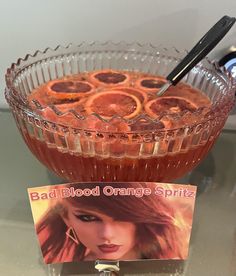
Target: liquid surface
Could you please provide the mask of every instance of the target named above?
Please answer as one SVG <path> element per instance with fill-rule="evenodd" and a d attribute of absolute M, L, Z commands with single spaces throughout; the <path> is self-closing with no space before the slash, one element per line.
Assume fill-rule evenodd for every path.
<path fill-rule="evenodd" d="M 127 123 L 123 130 L 121 124 L 118 126 L 117 121 L 112 122 L 112 118 L 117 118 L 121 121 L 130 120 L 134 121 L 141 116 L 158 121 L 156 125 L 157 129 L 161 128 L 168 129 L 177 127 L 184 124 L 196 123 L 200 118 L 195 116 L 196 110 L 205 109 L 201 114 L 206 113 L 211 105 L 210 99 L 200 91 L 184 83 L 181 83 L 174 87 L 170 87 L 163 96 L 159 97 L 156 94 L 160 88 L 166 81 L 163 77 L 150 75 L 137 72 L 116 71 L 108 69 L 93 72 L 89 72 L 73 75 L 47 82 L 33 91 L 28 98 L 30 106 L 44 118 L 51 121 L 68 125 L 73 127 L 103 130 L 107 127 L 102 122 L 111 120 L 110 125 L 112 130 L 123 131 L 136 131 L 143 124 L 139 121 L 137 124 Z M 96 114 L 102 119 L 100 124 L 96 120 L 96 118 L 89 120 L 78 120 L 74 114 L 87 118 L 90 114 Z M 173 114 L 179 115 L 179 120 L 173 120 Z M 188 114 L 185 118 L 181 119 L 186 113 Z"/>

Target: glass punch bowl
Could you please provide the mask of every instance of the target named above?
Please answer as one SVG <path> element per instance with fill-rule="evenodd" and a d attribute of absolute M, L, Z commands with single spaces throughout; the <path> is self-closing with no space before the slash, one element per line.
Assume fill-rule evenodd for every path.
<path fill-rule="evenodd" d="M 182 176 L 199 164 L 209 151 L 220 133 L 234 104 L 235 82 L 228 73 L 206 59 L 193 68 L 183 81 L 195 88 L 199 89 L 209 97 L 211 104 L 210 110 L 197 109 L 189 123 L 173 128 L 163 129 L 158 127 L 158 119 L 153 120 L 143 117 L 131 122 L 127 120 L 126 124 L 138 124 L 146 121 L 146 125 L 151 124 L 149 128 L 138 128 L 128 131 L 112 131 L 86 127 L 85 123 L 78 127 L 71 125 L 70 120 L 63 124 L 43 118 L 37 110 L 31 108 L 28 102 L 27 97 L 34 89 L 51 80 L 65 76 L 90 71 L 105 69 L 113 69 L 129 71 L 136 71 L 165 76 L 172 70 L 185 54 L 173 48 L 168 49 L 147 44 L 143 45 L 137 43 L 129 44 L 124 42 L 118 43 L 108 42 L 104 43 L 85 43 L 52 49 L 47 49 L 43 52 L 39 51 L 20 59 L 7 70 L 5 96 L 20 131 L 25 142 L 34 155 L 49 169 L 64 179 L 71 181 L 171 181 Z M 88 118 L 75 115 L 74 119 L 86 122 Z M 170 120 L 179 120 L 179 116 L 173 116 Z M 93 114 L 94 118 L 102 120 L 99 116 Z M 190 114 L 181 114 L 187 118 Z"/>

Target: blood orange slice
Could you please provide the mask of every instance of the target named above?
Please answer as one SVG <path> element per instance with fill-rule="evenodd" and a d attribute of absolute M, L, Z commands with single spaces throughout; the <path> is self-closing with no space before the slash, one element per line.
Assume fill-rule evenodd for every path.
<path fill-rule="evenodd" d="M 183 98 L 187 99 L 195 104 L 196 106 L 206 108 L 211 106 L 211 101 L 209 98 L 209 97 L 199 90 L 193 87 L 188 84 L 181 82 L 176 85 L 177 86 L 172 86 L 165 92 L 165 96 L 172 96 L 177 97 L 181 95 L 181 98 Z"/>
<path fill-rule="evenodd" d="M 63 124 L 72 127 L 77 127 L 81 126 L 81 122 L 79 122 L 79 120 L 71 111 L 73 110 L 78 112 L 76 113 L 80 113 L 78 111 L 80 107 L 81 106 L 79 102 L 75 102 L 77 103 L 65 104 L 55 105 L 51 105 L 45 108 L 39 112 L 42 117 L 47 120 L 52 122 L 57 123 Z"/>
<path fill-rule="evenodd" d="M 30 107 L 34 110 L 39 110 L 43 108 L 44 107 L 48 106 L 49 102 L 49 100 L 44 90 L 39 90 L 31 93 L 28 97 L 28 103 Z"/>
<path fill-rule="evenodd" d="M 176 127 L 178 123 L 184 123 L 181 120 L 178 122 L 172 118 L 172 114 L 180 113 L 184 111 L 188 111 L 191 113 L 195 111 L 198 107 L 192 102 L 184 98 L 178 97 L 173 97 L 168 96 L 170 97 L 160 97 L 150 101 L 144 106 L 144 108 L 146 112 L 149 116 L 153 118 L 157 118 L 159 115 L 163 115 L 160 121 L 164 124 L 165 128 L 169 128 Z"/>
<path fill-rule="evenodd" d="M 158 76 L 159 77 L 146 77 L 137 79 L 137 81 L 135 83 L 135 87 L 137 87 L 137 88 L 147 92 L 156 92 L 160 89 L 162 85 L 166 83 L 166 79 Z"/>
<path fill-rule="evenodd" d="M 106 91 L 91 95 L 85 104 L 85 109 L 88 114 L 96 113 L 105 119 L 109 119 L 115 116 L 119 116 L 125 119 L 129 119 L 133 118 L 140 113 L 142 107 L 141 103 L 137 97 L 133 95 L 128 94 L 128 93 L 117 90 L 118 91 Z"/>
<path fill-rule="evenodd" d="M 146 112 L 150 117 L 154 118 L 163 113 L 171 114 L 175 113 L 179 113 L 183 111 L 187 111 L 194 112 L 197 108 L 197 106 L 192 102 L 180 97 L 159 97 L 146 103 L 145 107 L 144 107 Z"/>
<path fill-rule="evenodd" d="M 103 121 L 95 116 L 91 115 L 84 119 L 83 124 L 83 128 L 89 130 L 94 130 L 104 132 L 126 132 L 130 131 L 130 128 L 127 123 L 123 121 L 120 119 L 116 118 L 113 120 L 109 122 L 107 122 Z"/>
<path fill-rule="evenodd" d="M 88 95 L 94 92 L 94 86 L 90 83 L 86 81 L 82 81 L 78 80 L 79 81 L 73 80 L 55 80 L 48 82 L 46 85 L 46 91 L 49 96 L 53 96 L 57 99 L 71 99 L 69 100 L 80 98 Z"/>
<path fill-rule="evenodd" d="M 115 88 L 111 88 L 111 90 L 116 90 L 117 92 L 117 90 L 125 92 L 135 96 L 139 99 L 141 103 L 145 103 L 148 99 L 147 94 L 139 89 L 131 87 L 121 87 L 117 88 L 117 87 Z"/>
<path fill-rule="evenodd" d="M 130 79 L 129 75 L 122 72 L 117 71 L 108 69 L 106 70 L 102 70 L 91 73 L 90 77 L 90 81 L 95 85 L 100 86 L 104 86 L 108 87 L 112 86 L 112 87 L 126 84 L 129 80 Z"/>

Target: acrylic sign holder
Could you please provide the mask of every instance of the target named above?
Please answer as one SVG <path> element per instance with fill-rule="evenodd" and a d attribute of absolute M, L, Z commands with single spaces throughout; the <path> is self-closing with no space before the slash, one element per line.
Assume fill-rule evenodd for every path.
<path fill-rule="evenodd" d="M 94 262 L 94 268 L 97 273 L 93 275 L 106 276 L 117 276 L 120 269 L 119 266 L 119 261 L 110 261 L 102 260 L 98 260 Z M 51 276 L 57 276 L 70 275 L 68 274 L 62 274 L 62 264 L 51 264 L 53 265 L 48 265 L 48 275 Z M 76 273 L 76 275 L 80 275 L 80 273 Z"/>
<path fill-rule="evenodd" d="M 94 262 L 90 262 L 86 264 L 82 263 L 69 263 L 48 265 L 48 276 L 92 276 L 96 275 L 103 276 L 132 275 L 146 275 L 147 272 L 152 275 L 184 275 L 187 268 L 188 263 L 183 260 L 156 260 L 134 261 L 130 262 L 126 261 L 121 262 L 117 261 L 98 260 Z M 190 250 L 190 256 L 191 254 L 191 248 Z"/>

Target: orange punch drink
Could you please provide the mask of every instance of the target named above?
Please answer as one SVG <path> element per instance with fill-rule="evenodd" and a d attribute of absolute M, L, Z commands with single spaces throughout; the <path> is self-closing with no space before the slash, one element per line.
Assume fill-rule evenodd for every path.
<path fill-rule="evenodd" d="M 74 46 L 39 53 L 33 57 L 29 56 L 9 69 L 6 76 L 7 84 L 6 97 L 15 117 L 17 124 L 26 143 L 35 156 L 51 170 L 63 178 L 72 181 L 170 181 L 183 175 L 194 168 L 206 155 L 213 145 L 221 130 L 234 103 L 234 82 L 226 73 L 217 71 L 213 64 L 206 60 L 192 69 L 181 83 L 169 88 L 163 96 L 158 97 L 157 92 L 166 81 L 164 76 L 175 66 L 180 54 L 151 46 L 133 45 L 131 51 L 128 44 L 96 44 Z"/>

